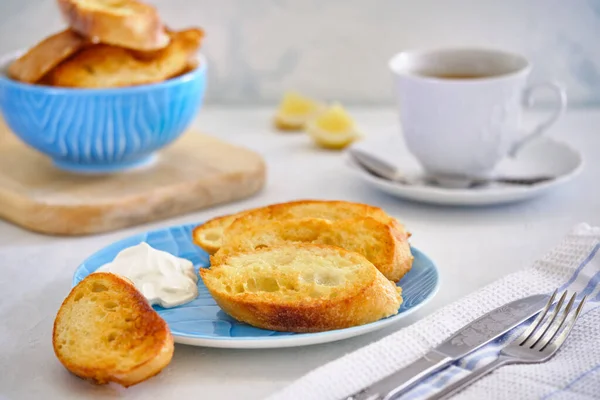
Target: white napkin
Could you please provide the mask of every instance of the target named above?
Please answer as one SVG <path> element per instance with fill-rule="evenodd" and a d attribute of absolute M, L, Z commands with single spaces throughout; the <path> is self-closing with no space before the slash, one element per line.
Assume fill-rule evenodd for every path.
<path fill-rule="evenodd" d="M 552 360 L 542 364 L 505 366 L 488 375 L 455 396 L 456 399 L 508 399 L 600 399 L 600 229 L 581 224 L 575 227 L 558 247 L 526 269 L 509 275 L 458 301 L 445 307 L 424 319 L 381 340 L 314 370 L 274 395 L 269 400 L 293 400 L 297 399 L 340 400 L 356 392 L 414 361 L 467 323 L 505 303 L 533 294 L 550 293 L 556 288 L 573 290 L 588 295 L 588 303 L 566 342 Z M 435 375 L 403 396 L 402 400 L 424 398 L 471 371 L 495 359 L 501 343 L 496 342 L 465 358 L 455 365 Z"/>

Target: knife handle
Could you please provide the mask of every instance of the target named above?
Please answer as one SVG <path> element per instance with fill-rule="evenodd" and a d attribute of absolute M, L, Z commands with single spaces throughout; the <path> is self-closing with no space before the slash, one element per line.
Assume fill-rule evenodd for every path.
<path fill-rule="evenodd" d="M 442 354 L 434 350 L 432 350 L 406 367 L 396 372 L 355 394 L 346 398 L 345 400 L 392 400 L 398 397 L 402 394 L 409 388 L 432 373 L 450 364 L 453 360 L 449 357 Z"/>

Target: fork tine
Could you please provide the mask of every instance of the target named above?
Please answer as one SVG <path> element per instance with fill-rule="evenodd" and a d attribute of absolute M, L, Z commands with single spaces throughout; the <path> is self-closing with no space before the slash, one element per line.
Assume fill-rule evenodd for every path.
<path fill-rule="evenodd" d="M 547 318 L 545 318 L 543 322 L 540 322 L 539 329 L 536 329 L 535 333 L 531 335 L 529 339 L 521 344 L 531 347 L 536 343 L 537 343 L 542 336 L 547 330 L 551 323 L 553 322 L 565 299 L 567 292 L 565 291 L 561 296 L 551 313 Z"/>
<path fill-rule="evenodd" d="M 571 297 L 567 305 L 563 311 L 559 322 L 553 324 L 548 327 L 547 334 L 542 335 L 542 337 L 531 347 L 534 348 L 539 344 L 541 344 L 541 351 L 552 341 L 563 325 L 567 317 L 570 312 L 577 295 L 576 291 Z M 549 339 L 545 339 L 549 337 Z"/>
<path fill-rule="evenodd" d="M 556 340 L 552 343 L 558 348 L 561 346 L 568 336 L 580 314 L 586 300 L 587 296 L 584 296 L 581 301 L 576 310 L 572 315 L 569 321 L 565 327 L 562 331 L 556 338 Z M 552 342 L 550 342 L 540 350 L 544 350 L 545 347 Z"/>
<path fill-rule="evenodd" d="M 552 305 L 557 294 L 557 288 L 551 296 L 546 305 L 544 309 L 540 312 L 536 318 L 529 326 L 516 340 L 522 345 L 526 342 L 540 324 L 543 319 Z"/>

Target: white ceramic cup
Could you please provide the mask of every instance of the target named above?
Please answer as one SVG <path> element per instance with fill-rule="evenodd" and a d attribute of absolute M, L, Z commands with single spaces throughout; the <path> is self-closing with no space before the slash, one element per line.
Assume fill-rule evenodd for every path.
<path fill-rule="evenodd" d="M 391 59 L 389 65 L 395 77 L 395 89 L 399 105 L 401 127 L 407 147 L 422 165 L 427 173 L 438 180 L 451 179 L 485 178 L 491 176 L 495 166 L 505 157 L 515 155 L 519 149 L 529 141 L 543 134 L 562 114 L 566 107 L 566 95 L 564 89 L 556 83 L 546 82 L 528 86 L 526 82 L 531 69 L 530 63 L 522 56 L 501 51 L 478 49 L 445 49 L 400 52 Z M 520 130 L 522 109 L 531 103 L 533 91 L 548 89 L 554 92 L 557 98 L 557 105 L 547 120 L 527 134 Z"/>

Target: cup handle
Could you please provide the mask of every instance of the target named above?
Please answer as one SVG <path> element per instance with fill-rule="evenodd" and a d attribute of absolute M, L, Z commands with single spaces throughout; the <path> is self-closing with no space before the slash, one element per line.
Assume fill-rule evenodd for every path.
<path fill-rule="evenodd" d="M 550 89 L 555 93 L 558 101 L 558 106 L 552 113 L 547 120 L 538 125 L 528 134 L 513 145 L 509 153 L 510 157 L 514 157 L 523 146 L 527 144 L 532 140 L 540 136 L 550 128 L 563 114 L 567 106 L 567 96 L 564 87 L 557 83 L 553 82 L 541 82 L 527 87 L 524 92 L 525 103 L 527 107 L 529 107 L 534 104 L 533 93 L 541 89 Z"/>

